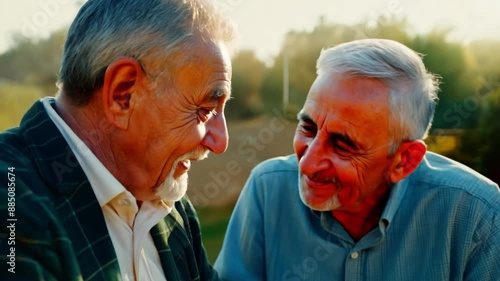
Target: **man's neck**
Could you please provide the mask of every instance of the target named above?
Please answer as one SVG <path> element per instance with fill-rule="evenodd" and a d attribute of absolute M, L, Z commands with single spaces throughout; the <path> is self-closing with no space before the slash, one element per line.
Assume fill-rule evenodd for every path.
<path fill-rule="evenodd" d="M 109 135 L 111 129 L 104 116 L 97 114 L 98 111 L 94 109 L 94 105 L 90 104 L 82 107 L 74 105 L 65 94 L 59 94 L 56 99 L 55 109 L 57 113 L 70 128 L 77 135 L 108 170 L 113 173 L 114 161 L 114 156 L 109 153 L 111 153 Z"/>
<path fill-rule="evenodd" d="M 359 240 L 373 229 L 378 226 L 381 216 L 389 198 L 390 188 L 387 187 L 382 189 L 371 197 L 364 200 L 363 202 L 359 203 L 360 207 L 356 210 L 343 210 L 341 209 L 332 211 L 332 215 L 337 219 L 355 242 L 359 241 Z"/>
<path fill-rule="evenodd" d="M 63 94 L 59 94 L 56 99 L 56 104 L 55 108 L 57 113 L 76 135 L 80 138 L 96 157 L 117 180 L 138 199 L 143 201 L 150 200 L 150 190 L 146 189 L 145 186 L 150 186 L 148 180 L 145 176 L 138 176 L 140 168 L 136 162 L 133 161 L 134 157 L 130 155 L 129 151 L 124 143 L 126 139 L 114 125 L 109 122 L 102 112 L 98 101 L 93 100 L 87 105 L 80 107 L 73 104 L 68 97 Z"/>

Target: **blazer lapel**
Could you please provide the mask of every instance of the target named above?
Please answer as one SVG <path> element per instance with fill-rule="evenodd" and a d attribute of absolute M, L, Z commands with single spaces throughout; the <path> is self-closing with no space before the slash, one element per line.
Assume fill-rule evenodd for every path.
<path fill-rule="evenodd" d="M 185 228 L 184 220 L 180 213 L 182 210 L 176 210 L 182 208 L 179 202 L 176 202 L 175 207 L 168 216 L 167 216 L 151 229 L 151 234 L 159 254 L 167 281 L 184 280 L 199 280 L 199 274 L 191 243 L 189 238 L 187 235 L 188 232 Z"/>
<path fill-rule="evenodd" d="M 42 178 L 46 181 L 49 188 L 53 188 L 55 209 L 61 219 L 73 246 L 81 271 L 84 280 L 121 280 L 118 262 L 104 219 L 101 208 L 89 183 L 87 178 L 66 141 L 47 114 L 41 101 L 37 101 L 25 115 L 21 122 L 21 127 L 24 132 L 24 136 L 30 147 L 29 151 Z M 50 104 L 54 104 L 53 98 Z"/>

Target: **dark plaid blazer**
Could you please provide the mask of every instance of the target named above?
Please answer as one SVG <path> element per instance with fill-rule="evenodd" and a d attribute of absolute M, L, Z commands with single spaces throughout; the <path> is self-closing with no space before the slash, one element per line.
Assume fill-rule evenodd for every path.
<path fill-rule="evenodd" d="M 48 116 L 41 101 L 37 101 L 24 116 L 19 127 L 0 133 L 0 280 L 121 280 L 119 265 L 104 219 L 101 209 L 87 178 L 65 140 Z M 168 281 L 183 280 L 218 280 L 217 274 L 209 263 L 201 241 L 200 227 L 195 210 L 186 197 L 175 204 L 175 209 L 150 231 L 159 254 L 166 277 Z M 8 190 L 8 174 L 10 166 L 14 168 L 15 182 L 15 195 Z M 12 267 L 8 263 L 12 258 L 12 249 L 15 256 L 15 274 L 7 270 Z M 8 198 L 15 198 L 15 210 L 9 209 L 14 213 L 9 213 Z M 13 222 L 16 229 L 8 228 Z M 9 217 L 18 221 L 8 221 Z"/>

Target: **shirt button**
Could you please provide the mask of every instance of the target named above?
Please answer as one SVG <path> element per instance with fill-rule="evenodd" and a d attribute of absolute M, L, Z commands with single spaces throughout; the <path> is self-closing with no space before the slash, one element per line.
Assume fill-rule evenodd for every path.
<path fill-rule="evenodd" d="M 358 252 L 352 252 L 354 253 L 350 253 L 352 254 L 350 255 L 352 259 L 357 259 L 359 256 Z"/>

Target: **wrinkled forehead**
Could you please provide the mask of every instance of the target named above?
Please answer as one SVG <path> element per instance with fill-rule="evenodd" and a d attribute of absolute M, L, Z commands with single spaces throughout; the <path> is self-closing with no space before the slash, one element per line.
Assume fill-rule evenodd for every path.
<path fill-rule="evenodd" d="M 202 65 L 211 65 L 226 70 L 231 74 L 231 63 L 230 54 L 227 45 L 223 42 L 205 41 L 200 38 L 194 38 L 190 45 L 179 49 L 169 53 L 167 57 L 158 57 L 158 53 L 156 50 L 142 59 L 145 64 L 151 73 L 161 73 L 168 69 L 174 72 L 180 69 L 194 66 L 200 71 L 204 70 Z"/>
<path fill-rule="evenodd" d="M 299 114 L 299 120 L 306 123 L 313 124 L 318 130 L 330 135 L 340 135 L 348 137 L 356 146 L 365 151 L 372 149 L 385 147 L 390 141 L 389 118 L 388 89 L 385 85 L 376 79 L 336 77 L 324 77 L 320 76 L 313 84 L 303 108 Z"/>
<path fill-rule="evenodd" d="M 389 114 L 389 88 L 379 80 L 374 78 L 359 77 L 355 77 L 330 73 L 318 76 L 311 87 L 304 106 L 303 111 L 312 117 L 316 115 L 326 115 L 335 115 L 347 120 L 351 120 L 354 123 L 378 122 L 388 118 Z"/>
<path fill-rule="evenodd" d="M 179 50 L 179 55 L 187 54 L 191 63 L 195 63 L 201 59 L 206 60 L 214 64 L 223 64 L 227 67 L 231 66 L 230 53 L 227 44 L 221 41 L 204 40 L 200 37 L 196 37 L 192 43 L 189 47 L 189 51 L 185 50 Z"/>
<path fill-rule="evenodd" d="M 317 76 L 310 89 L 308 97 L 317 98 L 317 96 L 324 98 L 333 97 L 339 99 L 343 99 L 358 102 L 365 102 L 386 101 L 388 104 L 389 98 L 389 87 L 379 79 L 375 78 L 358 76 L 344 73 L 327 72 Z"/>

